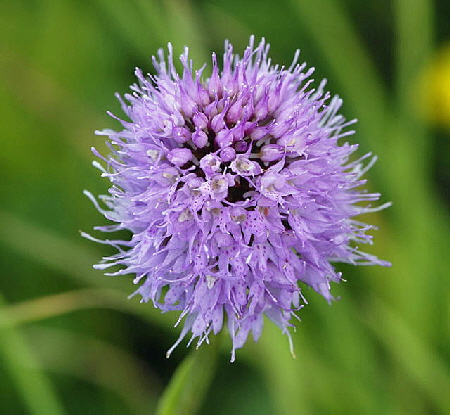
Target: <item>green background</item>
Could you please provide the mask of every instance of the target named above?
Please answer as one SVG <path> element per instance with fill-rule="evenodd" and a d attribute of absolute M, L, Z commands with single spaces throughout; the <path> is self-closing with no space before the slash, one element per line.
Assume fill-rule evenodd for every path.
<path fill-rule="evenodd" d="M 167 0 L 1 0 L 0 5 L 0 112 L 1 121 L 0 176 L 0 263 L 1 269 L 0 322 L 0 414 L 152 414 L 179 363 L 190 353 L 181 345 L 168 360 L 164 354 L 178 336 L 176 312 L 162 315 L 150 305 L 126 297 L 134 290 L 130 277 L 110 278 L 91 268 L 110 249 L 81 238 L 78 232 L 106 222 L 81 192 L 104 193 L 109 185 L 92 166 L 91 146 L 104 150 L 103 138 L 93 135 L 96 129 L 121 127 L 104 113 L 108 110 L 121 114 L 113 93 L 126 93 L 136 66 L 152 71 L 150 56 L 171 41 L 178 55 L 187 44 L 198 67 L 215 51 L 222 53 L 224 39 L 229 39 L 238 51 L 245 47 L 251 34 L 265 37 L 271 45 L 271 57 L 275 63 L 289 64 L 296 49 L 302 49 L 301 59 L 316 67 L 315 80 L 327 77 L 329 90 L 344 98 L 343 112 L 347 118 L 359 118 L 357 135 L 349 139 L 360 144 L 360 154 L 372 150 L 380 159 L 368 175 L 371 190 L 383 192 L 382 202 L 393 201 L 392 208 L 362 218 L 379 226 L 371 252 L 394 263 L 392 268 L 339 266 L 348 282 L 332 287 L 341 300 L 330 305 L 311 290 L 304 292 L 310 304 L 301 313 L 294 339 L 297 359 L 290 356 L 287 339 L 273 324 L 266 322 L 261 340 L 255 345 L 251 339 L 237 354 L 237 363 L 229 364 L 230 339 L 220 335 L 218 357 L 211 356 L 212 346 L 205 346 L 205 356 L 194 354 L 178 374 L 175 391 L 160 413 L 188 413 L 195 406 L 203 414 L 450 414 L 450 386 L 449 181 L 450 131 L 422 122 L 419 110 L 422 98 L 421 75 L 440 46 L 450 39 L 450 7 L 446 0 L 374 0 L 365 2 L 354 0 L 207 1 Z M 169 408 L 185 393 L 179 412 Z"/>

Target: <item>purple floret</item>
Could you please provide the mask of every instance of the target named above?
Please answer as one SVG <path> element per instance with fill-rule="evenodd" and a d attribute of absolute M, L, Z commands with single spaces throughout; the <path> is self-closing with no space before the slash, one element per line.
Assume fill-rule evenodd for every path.
<path fill-rule="evenodd" d="M 102 172 L 113 183 L 108 196 L 99 196 L 109 210 L 98 209 L 116 225 L 95 228 L 107 232 L 126 229 L 132 232 L 131 240 L 102 241 L 117 248 L 119 253 L 103 259 L 96 267 L 101 270 L 119 264 L 120 270 L 107 275 L 136 274 L 137 293 L 163 311 L 180 310 L 184 325 L 179 338 L 167 355 L 190 333 L 199 346 L 212 333 L 217 334 L 226 322 L 232 341 L 232 362 L 235 357 L 235 350 L 243 346 L 250 331 L 256 341 L 261 334 L 264 315 L 277 324 L 293 343 L 288 329 L 295 312 L 306 304 L 301 287 L 309 286 L 331 302 L 330 282 L 340 282 L 341 276 L 330 262 L 390 265 L 359 250 L 355 244 L 371 243 L 371 237 L 365 232 L 373 227 L 354 220 L 355 215 L 384 208 L 362 207 L 360 202 L 377 201 L 380 195 L 357 189 L 366 182 L 361 178 L 376 159 L 369 154 L 355 161 L 348 160 L 358 146 L 337 142 L 354 132 L 345 129 L 352 124 L 337 114 L 343 101 L 324 91 L 325 81 L 316 90 L 310 87 L 313 70 L 297 63 L 298 51 L 290 68 L 273 66 L 268 58 L 269 45 L 263 40 L 255 48 L 253 36 L 242 57 L 233 54 L 232 46 L 226 41 L 222 69 L 217 65 L 216 54 L 212 54 L 212 75 L 205 80 L 202 76 L 203 69 L 193 71 L 187 48 L 180 58 L 183 68 L 181 76 L 174 68 L 171 44 L 166 59 L 161 49 L 153 60 L 157 75 L 145 75 L 136 69 L 138 81 L 121 105 L 129 121 L 120 120 L 124 128 L 120 133 L 109 130 L 97 133 L 109 137 L 112 154 L 104 160 L 109 167 Z M 363 168 L 363 160 L 369 158 L 369 163 Z"/>

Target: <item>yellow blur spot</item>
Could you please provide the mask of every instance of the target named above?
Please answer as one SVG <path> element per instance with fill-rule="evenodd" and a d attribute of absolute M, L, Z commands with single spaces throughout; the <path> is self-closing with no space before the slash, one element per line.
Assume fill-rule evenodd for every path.
<path fill-rule="evenodd" d="M 421 88 L 420 111 L 426 119 L 433 123 L 450 128 L 450 43 L 439 49 L 436 54 L 432 59 L 430 63 L 425 69 L 422 75 L 420 84 Z"/>

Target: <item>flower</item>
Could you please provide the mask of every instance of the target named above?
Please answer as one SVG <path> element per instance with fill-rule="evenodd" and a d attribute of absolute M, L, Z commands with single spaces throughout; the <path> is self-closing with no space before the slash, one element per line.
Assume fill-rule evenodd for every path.
<path fill-rule="evenodd" d="M 357 189 L 366 182 L 360 178 L 373 164 L 375 157 L 363 168 L 363 160 L 370 158 L 370 153 L 355 161 L 348 160 L 358 145 L 337 144 L 344 137 L 354 133 L 345 129 L 355 121 L 346 122 L 338 113 L 342 100 L 324 91 L 325 81 L 316 90 L 310 88 L 312 70 L 297 64 L 298 51 L 290 68 L 272 66 L 268 57 L 269 46 L 262 40 L 256 47 L 252 36 L 242 58 L 234 54 L 232 46 L 226 41 L 222 70 L 218 65 L 216 55 L 212 54 L 212 75 L 204 80 L 202 75 L 204 67 L 194 72 L 186 49 L 180 58 L 183 69 L 181 76 L 175 69 L 171 44 L 166 59 L 161 49 L 153 61 L 157 74 L 146 76 L 137 68 L 136 73 L 139 83 L 131 87 L 133 93 L 121 100 L 123 110 L 130 121 L 122 120 L 123 130 L 118 132 L 108 130 L 97 133 L 109 137 L 112 154 L 106 158 L 94 151 L 109 166 L 106 170 L 97 163 L 112 184 L 109 196 L 99 196 L 110 210 L 102 209 L 91 194 L 87 193 L 105 217 L 117 224 L 95 228 L 107 232 L 125 229 L 132 233 L 131 240 L 100 241 L 118 248 L 118 253 L 103 260 L 95 267 L 102 270 L 117 264 L 121 269 L 108 275 L 135 274 L 136 293 L 162 311 L 180 310 L 184 325 L 179 338 L 167 355 L 190 333 L 199 347 L 211 333 L 218 334 L 226 321 L 232 341 L 232 362 L 235 358 L 235 350 L 243 346 L 250 332 L 256 341 L 261 334 L 264 314 L 288 336 L 292 351 L 291 319 L 306 303 L 301 288 L 308 285 L 331 302 L 330 283 L 341 281 L 341 274 L 333 269 L 332 262 L 390 265 L 359 250 L 353 243 L 371 243 L 371 237 L 364 233 L 372 227 L 352 219 L 358 214 L 384 208 L 361 207 L 360 202 L 376 201 L 380 195 Z"/>

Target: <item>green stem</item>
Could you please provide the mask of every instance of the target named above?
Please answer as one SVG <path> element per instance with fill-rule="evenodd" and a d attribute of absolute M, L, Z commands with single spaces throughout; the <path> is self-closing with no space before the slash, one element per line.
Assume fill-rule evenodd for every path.
<path fill-rule="evenodd" d="M 402 300 L 398 304 L 420 333 L 431 336 L 435 299 L 442 291 L 442 282 L 437 278 L 431 279 L 423 278 L 424 275 L 439 275 L 443 269 L 442 253 L 448 252 L 448 239 L 446 235 L 444 213 L 434 193 L 432 178 L 432 153 L 430 149 L 431 138 L 426 125 L 418 116 L 417 100 L 418 92 L 417 84 L 420 76 L 432 53 L 433 39 L 433 2 L 429 0 L 396 0 L 394 6 L 396 25 L 396 92 L 398 132 L 392 141 L 394 148 L 391 156 L 392 164 L 396 166 L 396 174 L 392 174 L 391 182 L 397 190 L 395 202 L 397 210 L 402 212 L 397 221 L 398 229 L 402 229 L 403 250 L 408 253 L 405 262 L 411 263 L 411 258 L 421 258 L 414 265 L 412 272 L 400 274 L 397 287 L 403 291 Z M 414 196 L 411 196 L 411 190 L 404 183 L 414 183 Z M 443 232 L 434 232 L 430 229 L 441 229 Z"/>
<path fill-rule="evenodd" d="M 414 326 L 400 313 L 381 299 L 373 295 L 370 300 L 372 304 L 368 309 L 373 310 L 364 320 L 372 331 L 376 334 L 380 341 L 408 378 L 415 382 L 418 390 L 425 391 L 428 395 L 428 402 L 432 402 L 436 407 L 436 413 L 450 413 L 450 400 L 447 394 L 441 391 L 450 390 L 450 372 L 446 366 L 445 358 L 441 359 L 439 354 L 435 352 L 431 343 L 418 332 Z"/>
<path fill-rule="evenodd" d="M 187 415 L 194 414 L 200 407 L 204 397 L 213 379 L 217 363 L 219 339 L 213 337 L 211 345 L 204 344 L 197 350 L 193 350 L 178 367 L 165 391 L 160 399 L 156 413 L 158 415 Z"/>
<path fill-rule="evenodd" d="M 418 118 L 417 87 L 419 78 L 432 53 L 433 37 L 433 6 L 431 0 L 395 0 L 394 6 L 396 25 L 396 93 L 398 118 L 406 132 L 405 146 L 410 146 L 411 142 L 410 136 L 414 136 L 414 145 L 416 157 L 414 161 L 416 170 L 420 168 L 421 176 L 427 179 L 430 174 L 429 170 L 430 162 L 429 152 L 426 151 L 429 144 L 429 138 L 425 123 Z"/>
<path fill-rule="evenodd" d="M 417 92 L 416 88 L 418 77 L 431 56 L 433 41 L 433 5 L 431 0 L 396 0 L 395 5 L 396 33 L 396 47 L 397 97 L 399 106 L 399 110 L 404 116 L 409 117 L 408 122 L 414 122 L 418 119 L 413 112 L 418 109 L 412 106 L 416 103 L 414 99 Z"/>
<path fill-rule="evenodd" d="M 0 340 L 0 351 L 3 356 L 3 360 L 21 396 L 29 414 L 34 415 L 60 415 L 66 413 L 59 401 L 53 388 L 51 383 L 42 370 L 37 360 L 19 331 L 10 320 L 4 310 L 4 299 L 0 296 Z"/>
<path fill-rule="evenodd" d="M 335 0 L 324 0 L 306 1 L 290 0 L 292 9 L 297 15 L 301 23 L 310 33 L 313 41 L 320 52 L 327 62 L 338 83 L 346 102 L 352 109 L 352 114 L 362 121 L 358 124 L 359 134 L 367 140 L 371 149 L 375 149 L 377 153 L 381 155 L 384 146 L 389 144 L 388 139 L 379 132 L 386 123 L 388 107 L 388 100 L 386 89 L 373 61 L 353 25 L 351 20 L 342 3 Z"/>

